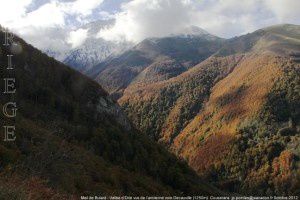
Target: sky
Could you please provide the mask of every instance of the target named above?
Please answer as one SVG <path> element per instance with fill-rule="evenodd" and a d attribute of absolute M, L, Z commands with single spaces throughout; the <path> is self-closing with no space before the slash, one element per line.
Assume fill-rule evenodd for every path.
<path fill-rule="evenodd" d="M 78 47 L 85 41 L 88 36 L 88 30 L 81 28 L 84 24 L 101 19 L 104 20 L 111 19 L 115 19 L 115 24 L 100 31 L 96 36 L 108 40 L 119 41 L 128 40 L 136 43 L 148 37 L 163 37 L 171 34 L 178 33 L 189 26 L 198 26 L 214 35 L 225 38 L 229 38 L 245 34 L 270 25 L 288 23 L 300 25 L 300 0 L 0 0 L 0 25 L 7 27 L 33 45 L 43 50 L 64 51 Z"/>

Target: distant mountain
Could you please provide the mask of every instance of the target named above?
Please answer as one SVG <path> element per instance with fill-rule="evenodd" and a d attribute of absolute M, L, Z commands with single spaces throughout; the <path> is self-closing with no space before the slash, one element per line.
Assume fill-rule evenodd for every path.
<path fill-rule="evenodd" d="M 2 117 L 1 124 L 16 126 L 16 142 L 3 142 L 4 132 L 1 128 L 0 155 L 0 199 L 78 199 L 78 196 L 85 195 L 177 195 L 222 194 L 221 192 L 205 183 L 184 163 L 178 160 L 172 155 L 134 129 L 119 107 L 99 85 L 85 76 L 63 64 L 47 56 L 15 36 L 15 40 L 18 48 L 0 47 L 0 65 L 5 66 L 7 62 L 7 55 L 13 53 L 14 70 L 6 70 L 3 66 L 1 70 L 1 77 L 14 77 L 16 81 L 16 94 L 1 94 L 0 104 L 2 108 L 8 101 L 17 101 L 18 110 L 16 118 Z M 0 31 L 0 40 L 4 40 L 4 33 Z M 1 81 L 0 85 L 3 89 L 5 82 Z"/>
<path fill-rule="evenodd" d="M 101 29 L 108 28 L 114 25 L 115 21 L 113 20 L 100 20 L 93 22 L 89 23 L 75 29 L 66 29 L 65 32 L 75 31 L 80 29 L 87 30 L 87 38 L 84 43 L 79 46 L 75 48 L 69 47 L 64 47 L 64 50 L 45 49 L 42 51 L 49 56 L 54 58 L 70 66 L 80 72 L 84 73 L 92 67 L 97 64 L 105 60 L 106 58 L 116 56 L 122 53 L 132 47 L 134 43 L 127 41 L 108 41 L 102 38 L 98 38 L 98 34 Z"/>
<path fill-rule="evenodd" d="M 67 52 L 61 51 L 56 51 L 48 49 L 43 51 L 45 52 L 43 53 L 45 53 L 50 57 L 57 59 L 55 60 L 63 61 L 65 59 L 66 53 Z"/>
<path fill-rule="evenodd" d="M 205 30 L 200 28 L 201 27 L 195 26 L 189 26 L 185 28 L 178 33 L 174 34 L 174 33 L 169 35 L 169 37 L 199 37 L 204 38 L 208 40 L 215 40 L 216 38 L 217 37 L 211 34 Z"/>
<path fill-rule="evenodd" d="M 119 97 L 124 89 L 136 81 L 146 84 L 154 82 L 158 80 L 165 80 L 169 78 L 174 77 L 180 74 L 196 64 L 204 60 L 219 50 L 224 40 L 208 33 L 197 27 L 192 27 L 185 32 L 185 34 L 180 34 L 162 38 L 152 38 L 146 39 L 129 50 L 118 56 L 110 58 L 88 70 L 87 75 L 93 78 L 103 86 L 108 91 Z"/>
<path fill-rule="evenodd" d="M 182 70 L 181 65 L 172 61 L 165 61 L 158 65 L 151 63 L 142 68 L 136 77 L 124 90 L 118 101 L 133 123 L 135 127 L 146 133 L 152 138 L 167 147 L 178 156 L 186 160 L 192 168 L 196 170 L 198 174 L 212 181 L 221 188 L 236 193 L 254 195 L 300 195 L 300 161 L 300 131 L 300 26 L 287 24 L 270 27 L 224 41 L 218 49 L 210 52 L 196 65 Z M 105 68 L 100 72 L 100 81 L 108 81 L 108 72 L 102 78 L 101 74 L 119 65 L 112 63 L 110 68 Z M 135 59 L 129 56 L 123 56 L 122 63 L 134 63 Z M 145 58 L 152 57 L 156 51 L 149 51 L 149 54 L 140 54 Z M 181 57 L 177 54 L 172 58 L 179 60 L 186 57 Z M 143 45 L 141 49 L 149 49 L 147 45 Z M 131 72 L 127 69 L 123 74 Z"/>
<path fill-rule="evenodd" d="M 108 28 L 114 24 L 114 20 L 102 21 L 100 20 L 80 27 L 82 29 L 88 29 L 88 37 L 86 41 L 80 46 L 70 50 L 65 56 L 63 62 L 68 65 L 79 71 L 84 72 L 88 70 L 93 66 L 103 61 L 107 58 L 111 56 L 115 56 L 123 52 L 134 45 L 130 42 L 123 41 L 123 42 L 108 41 L 98 37 L 97 35 L 102 28 Z"/>

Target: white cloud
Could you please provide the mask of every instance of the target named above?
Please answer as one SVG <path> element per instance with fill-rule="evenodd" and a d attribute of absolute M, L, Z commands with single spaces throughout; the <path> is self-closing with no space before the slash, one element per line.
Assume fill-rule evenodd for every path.
<path fill-rule="evenodd" d="M 69 12 L 77 13 L 81 14 L 85 16 L 91 14 L 91 11 L 96 8 L 101 4 L 102 4 L 104 0 L 76 0 L 75 2 L 69 3 Z"/>
<path fill-rule="evenodd" d="M 102 17 L 100 18 L 106 20 L 113 19 L 115 18 L 115 15 L 110 13 L 106 11 L 100 11 L 98 14 Z"/>
<path fill-rule="evenodd" d="M 188 1 L 184 0 L 134 0 L 122 5 L 122 11 L 116 15 L 116 22 L 115 26 L 109 29 L 103 30 L 99 33 L 99 37 L 102 37 L 109 40 L 120 40 L 124 39 L 132 41 L 139 41 L 149 36 L 154 37 L 160 37 L 168 35 L 171 33 L 175 33 L 186 27 L 187 25 L 191 24 L 191 5 Z"/>
<path fill-rule="evenodd" d="M 59 3 L 52 1 L 52 2 L 45 4 L 38 9 L 28 13 L 20 20 L 16 21 L 11 25 L 14 27 L 18 27 L 19 29 L 29 27 L 47 27 L 60 26 L 64 26 L 65 24 L 65 14 L 61 9 Z"/>
<path fill-rule="evenodd" d="M 299 12 L 300 6 L 300 1 L 298 0 L 266 0 L 266 4 L 269 8 L 275 15 L 279 23 L 284 23 L 288 22 L 289 23 L 294 23 L 299 24 L 300 18 L 300 10 Z"/>
<path fill-rule="evenodd" d="M 27 7 L 35 2 L 32 0 L 0 0 L 1 7 L 0 8 L 0 23 L 5 26 L 15 29 L 19 29 L 27 26 L 42 27 L 47 27 L 55 25 L 65 25 L 65 17 L 72 15 L 76 19 L 85 17 L 92 14 L 92 11 L 102 4 L 103 0 L 83 0 L 67 1 L 53 0 L 49 0 L 44 4 L 36 9 L 29 12 L 27 12 Z"/>
<path fill-rule="evenodd" d="M 200 1 L 196 0 L 132 0 L 122 6 L 122 11 L 116 15 L 116 23 L 114 27 L 99 32 L 99 36 L 109 40 L 120 40 L 125 39 L 133 41 L 139 41 L 148 37 L 158 37 L 163 36 L 183 30 L 185 26 L 196 25 L 216 35 L 227 38 L 253 31 L 260 28 L 280 23 L 289 23 L 300 24 L 300 1 L 290 0 L 212 0 L 204 0 Z"/>
<path fill-rule="evenodd" d="M 99 16 L 106 19 L 116 18 L 116 22 L 114 26 L 107 28 L 99 32 L 98 36 L 108 40 L 126 40 L 138 42 L 145 38 L 152 37 L 160 37 L 180 32 L 190 25 L 196 25 L 216 35 L 227 38 L 253 31 L 259 28 L 280 23 L 287 23 L 300 24 L 300 0 L 138 0 L 124 1 L 120 12 L 112 14 L 106 10 L 101 10 L 102 3 L 114 5 L 111 0 L 42 0 L 38 5 L 37 0 L 0 0 L 0 24 L 9 28 L 21 36 L 28 42 L 43 50 L 50 48 L 56 50 L 60 49 L 63 51 L 78 45 L 80 41 L 84 41 L 85 31 L 81 30 L 70 34 L 70 31 L 75 30 L 84 23 L 97 20 L 94 16 Z"/>
<path fill-rule="evenodd" d="M 80 44 L 84 39 L 86 31 L 81 30 L 69 33 L 72 30 L 76 30 L 76 26 L 77 26 L 86 21 L 86 19 L 91 17 L 95 9 L 98 9 L 103 2 L 103 0 L 46 0 L 41 4 L 34 6 L 38 2 L 35 0 L 0 0 L 0 24 L 5 27 L 7 27 L 33 45 L 43 50 L 51 50 L 61 52 L 67 51 L 67 50 Z"/>
<path fill-rule="evenodd" d="M 26 13 L 26 7 L 30 5 L 32 1 L 33 0 L 8 0 L 10 1 L 4 0 L 0 0 L 0 21 L 1 25 L 5 26 L 9 26 L 9 25 L 17 20 L 20 20 Z"/>
<path fill-rule="evenodd" d="M 66 42 L 68 35 L 69 30 L 67 29 L 63 29 L 59 27 L 51 27 L 47 28 L 43 27 L 29 27 L 22 30 L 23 37 L 26 38 L 26 41 L 32 44 L 42 50 L 49 50 L 62 55 L 58 55 L 61 56 L 71 48 L 71 45 Z M 60 57 L 58 58 L 62 58 L 64 57 Z"/>
<path fill-rule="evenodd" d="M 88 31 L 87 29 L 80 29 L 70 32 L 69 36 L 67 40 L 67 42 L 71 44 L 73 49 L 74 48 L 75 48 L 79 46 L 84 43 L 87 37 Z"/>
<path fill-rule="evenodd" d="M 242 34 L 253 31 L 258 28 L 270 25 L 270 24 L 275 23 L 273 15 L 268 9 L 265 5 L 265 0 L 212 0 L 208 1 L 204 1 L 198 5 L 200 11 L 195 15 L 195 22 L 196 20 L 198 25 L 210 32 L 222 37 L 226 37 L 226 38 Z"/>

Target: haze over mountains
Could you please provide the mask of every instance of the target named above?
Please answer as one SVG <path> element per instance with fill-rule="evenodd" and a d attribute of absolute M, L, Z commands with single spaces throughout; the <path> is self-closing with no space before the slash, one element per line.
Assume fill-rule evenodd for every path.
<path fill-rule="evenodd" d="M 113 20 L 99 20 L 81 26 L 73 30 L 66 29 L 65 32 L 78 32 L 82 32 L 84 39 L 80 39 L 84 41 L 75 46 L 71 46 L 67 49 L 61 50 L 48 49 L 44 50 L 46 54 L 58 60 L 63 62 L 68 65 L 81 72 L 85 72 L 95 65 L 103 61 L 110 56 L 114 56 L 119 54 L 123 52 L 133 46 L 132 42 L 126 41 L 108 41 L 98 36 L 99 31 L 102 29 L 108 28 L 114 25 L 115 21 Z"/>
<path fill-rule="evenodd" d="M 100 21 L 96 21 L 83 26 L 78 29 L 87 30 L 87 38 L 83 44 L 71 50 L 67 53 L 62 61 L 66 64 L 81 72 L 85 72 L 89 70 L 95 65 L 103 61 L 107 58 L 111 56 L 115 56 L 127 50 L 134 45 L 128 41 L 108 41 L 98 37 L 98 34 L 101 29 L 110 27 L 114 24 L 114 20 Z"/>
<path fill-rule="evenodd" d="M 100 31 L 112 27 L 116 22 L 112 19 L 110 20 L 100 20 L 93 22 L 87 24 L 72 30 L 73 32 L 82 31 L 87 31 L 86 39 L 83 40 L 84 42 L 78 46 L 69 49 L 62 52 L 52 49 L 48 49 L 44 50 L 48 55 L 57 59 L 72 67 L 77 70 L 81 72 L 86 73 L 94 66 L 100 63 L 106 59 L 115 57 L 120 54 L 128 50 L 136 44 L 131 41 L 125 39 L 119 40 L 107 40 L 99 36 Z M 195 26 L 191 26 L 184 29 L 177 33 L 171 34 L 170 33 L 170 37 L 179 37 L 184 38 L 193 37 L 197 37 L 201 36 L 203 39 L 212 40 L 216 37 L 211 35 L 208 32 Z M 71 31 L 70 29 L 65 31 Z"/>

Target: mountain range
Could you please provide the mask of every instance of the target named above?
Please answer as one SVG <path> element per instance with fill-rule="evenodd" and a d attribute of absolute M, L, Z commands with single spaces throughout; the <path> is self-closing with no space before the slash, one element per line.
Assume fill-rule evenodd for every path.
<path fill-rule="evenodd" d="M 30 195 L 35 195 L 37 200 L 60 196 L 76 199 L 76 195 L 85 194 L 130 195 L 206 195 L 231 195 L 236 194 L 256 196 L 275 195 L 300 195 L 300 33 L 300 25 L 283 24 L 265 28 L 240 36 L 229 39 L 219 38 L 197 27 L 189 27 L 181 34 L 174 34 L 159 38 L 148 38 L 136 44 L 126 42 L 120 45 L 94 37 L 101 27 L 111 25 L 98 22 L 89 24 L 90 38 L 63 60 L 70 67 L 49 57 L 16 37 L 17 45 L 21 46 L 22 52 L 14 56 L 17 96 L 1 96 L 1 106 L 11 99 L 16 98 L 18 106 L 18 114 L 15 121 L 4 119 L 3 124 L 15 123 L 17 128 L 17 139 L 15 143 L 0 142 L 0 184 L 0 197 L 15 196 L 15 199 L 26 199 Z M 1 66 L 5 66 L 10 49 L 1 46 L 0 56 Z M 4 77 L 11 76 L 12 72 L 1 69 Z M 12 184 L 15 189 L 9 189 Z"/>
<path fill-rule="evenodd" d="M 222 39 L 194 27 L 199 34 L 172 35 L 162 38 L 152 38 L 146 39 L 120 55 L 109 58 L 91 68 L 86 74 L 102 85 L 110 94 L 112 98 L 117 100 L 135 127 L 188 163 L 198 174 L 224 190 L 237 193 L 262 195 L 267 194 L 299 194 L 300 169 L 299 124 L 300 81 L 299 77 L 300 53 L 300 27 L 296 25 L 284 24 L 261 29 L 252 33 L 229 39 Z"/>
<path fill-rule="evenodd" d="M 156 78 L 153 82 L 144 81 L 141 77 L 148 73 L 152 65 L 147 66 L 124 90 L 118 101 L 129 118 L 138 129 L 144 132 L 156 141 L 162 144 L 179 157 L 187 161 L 196 172 L 222 189 L 233 192 L 252 195 L 279 194 L 299 194 L 300 158 L 299 134 L 300 110 L 300 26 L 286 24 L 261 29 L 249 34 L 227 40 L 221 40 L 221 47 L 212 52 L 198 64 L 190 67 L 171 77 L 160 80 Z M 164 64 L 159 66 L 164 68 Z"/>
<path fill-rule="evenodd" d="M 168 79 L 176 76 L 186 71 L 198 63 L 204 60 L 217 51 L 221 46 L 224 40 L 212 35 L 197 27 L 189 27 L 184 34 L 171 35 L 163 38 L 152 38 L 146 39 L 136 45 L 132 48 L 116 57 L 109 58 L 90 69 L 86 74 L 91 77 L 99 83 L 110 93 L 117 97 L 121 96 L 124 89 L 134 82 L 139 83 L 147 84 Z"/>
<path fill-rule="evenodd" d="M 77 29 L 88 30 L 87 34 L 87 38 L 83 44 L 75 48 L 69 50 L 61 61 L 77 70 L 81 72 L 85 72 L 89 70 L 95 65 L 103 61 L 109 57 L 115 56 L 127 50 L 134 45 L 128 41 L 108 41 L 104 39 L 98 37 L 98 32 L 102 29 L 111 27 L 114 23 L 114 20 L 99 20 L 82 26 Z"/>
<path fill-rule="evenodd" d="M 16 93 L 1 95 L 0 107 L 10 101 L 16 101 L 18 109 L 16 118 L 2 117 L 1 125 L 16 125 L 16 140 L 12 142 L 3 141 L 4 129 L 0 131 L 1 138 L 0 145 L 0 199 L 79 199 L 82 195 L 160 195 L 223 194 L 219 190 L 202 180 L 185 162 L 181 161 L 153 141 L 149 141 L 145 135 L 136 130 L 121 109 L 97 83 L 76 71 L 48 56 L 15 36 L 11 47 L 0 46 L 0 65 L 4 67 L 7 63 L 7 55 L 13 54 L 14 71 L 1 68 L 1 76 L 15 78 L 16 82 Z M 5 33 L 0 32 L 0 40 L 3 41 Z M 1 88 L 5 87 L 1 80 Z"/>

